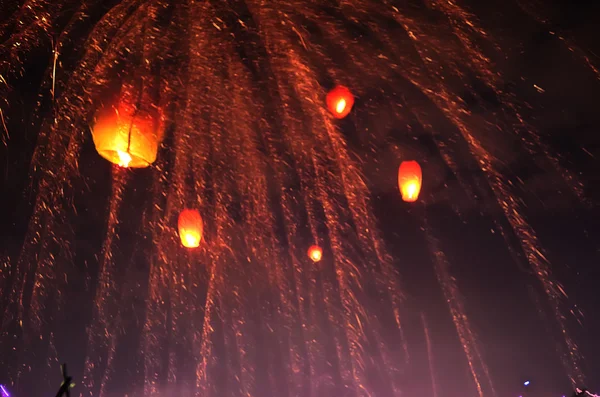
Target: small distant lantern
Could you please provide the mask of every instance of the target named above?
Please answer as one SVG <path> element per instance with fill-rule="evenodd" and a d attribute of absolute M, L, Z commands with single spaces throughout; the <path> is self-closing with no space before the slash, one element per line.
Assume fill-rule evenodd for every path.
<path fill-rule="evenodd" d="M 107 160 L 122 167 L 141 168 L 147 167 L 156 160 L 159 145 L 163 137 L 164 121 L 158 108 L 147 110 L 138 109 L 125 101 L 121 101 L 115 106 L 110 106 L 103 109 L 97 115 L 95 124 L 92 130 L 92 136 L 97 152 Z"/>
<path fill-rule="evenodd" d="M 322 258 L 323 253 L 322 249 L 318 246 L 314 245 L 309 248 L 308 253 L 309 258 L 314 262 L 319 262 Z"/>
<path fill-rule="evenodd" d="M 195 248 L 199 246 L 203 235 L 203 223 L 201 215 L 197 210 L 185 209 L 180 214 L 178 220 L 178 229 L 182 245 L 187 248 Z"/>
<path fill-rule="evenodd" d="M 422 181 L 422 173 L 420 165 L 415 161 L 405 161 L 400 164 L 398 175 L 398 183 L 402 198 L 405 202 L 415 202 L 418 198 L 421 189 Z"/>
<path fill-rule="evenodd" d="M 354 102 L 354 97 L 349 89 L 343 86 L 337 86 L 327 94 L 326 100 L 327 106 L 329 110 L 335 118 L 341 119 L 347 116 L 350 112 L 353 106 Z"/>

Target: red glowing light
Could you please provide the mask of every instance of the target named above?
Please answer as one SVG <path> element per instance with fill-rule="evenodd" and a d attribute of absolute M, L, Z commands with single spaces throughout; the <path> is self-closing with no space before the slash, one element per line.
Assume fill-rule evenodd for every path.
<path fill-rule="evenodd" d="M 179 233 L 182 245 L 187 248 L 195 248 L 199 246 L 203 235 L 203 222 L 201 216 L 197 210 L 185 209 L 179 214 L 178 225 Z"/>
<path fill-rule="evenodd" d="M 420 165 L 415 161 L 405 161 L 400 164 L 398 175 L 398 181 L 399 187 L 403 200 L 407 202 L 415 202 L 418 198 L 421 189 L 422 181 L 422 173 Z"/>
<path fill-rule="evenodd" d="M 341 119 L 347 116 L 350 112 L 353 106 L 354 102 L 354 98 L 350 90 L 343 86 L 337 86 L 327 94 L 326 100 L 327 106 L 329 110 L 335 118 Z"/>
<path fill-rule="evenodd" d="M 309 258 L 315 262 L 319 262 L 322 258 L 322 254 L 323 254 L 322 250 L 319 246 L 315 245 L 314 245 L 309 248 L 308 253 Z"/>

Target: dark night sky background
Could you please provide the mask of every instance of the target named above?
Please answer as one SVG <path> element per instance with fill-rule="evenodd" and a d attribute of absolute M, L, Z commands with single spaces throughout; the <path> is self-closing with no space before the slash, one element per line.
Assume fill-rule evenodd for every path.
<path fill-rule="evenodd" d="M 503 215 L 492 197 L 465 198 L 457 181 L 443 164 L 435 145 L 427 134 L 417 134 L 408 138 L 397 130 L 404 127 L 386 124 L 386 105 L 376 93 L 358 98 L 352 115 L 340 123 L 352 150 L 361 161 L 373 196 L 372 204 L 389 249 L 398 264 L 408 300 L 404 310 L 407 337 L 415 364 L 405 374 L 407 382 L 406 396 L 429 394 L 428 376 L 422 384 L 409 380 L 422 378 L 429 371 L 420 314 L 425 312 L 431 335 L 440 383 L 457 388 L 467 378 L 461 350 L 436 279 L 423 236 L 417 232 L 424 216 L 439 237 L 465 299 L 469 316 L 484 348 L 486 360 L 501 396 L 519 396 L 524 379 L 532 379 L 532 396 L 558 397 L 571 391 L 555 350 L 556 331 L 540 324 L 531 296 L 543 297 L 525 263 L 515 264 L 493 222 Z M 597 32 L 600 25 L 600 5 L 585 1 L 546 1 L 534 9 L 547 16 L 549 24 L 541 24 L 522 12 L 512 2 L 468 0 L 468 4 L 481 22 L 507 50 L 503 59 L 493 59 L 505 76 L 507 90 L 521 102 L 531 104 L 530 121 L 566 167 L 583 179 L 590 205 L 581 204 L 554 174 L 545 173 L 520 148 L 510 147 L 497 136 L 497 155 L 506 159 L 507 172 L 523 181 L 522 197 L 530 224 L 537 231 L 557 279 L 565 286 L 570 305 L 584 312 L 581 326 L 569 317 L 571 336 L 579 343 L 591 392 L 600 392 L 600 297 L 597 286 L 600 281 L 600 145 L 599 79 L 551 31 L 570 38 L 588 53 L 595 64 L 600 66 L 600 43 Z M 31 156 L 39 126 L 33 110 L 49 54 L 41 51 L 29 58 L 24 76 L 10 81 L 14 89 L 8 99 L 10 115 L 6 120 L 10 136 L 6 146 L 0 145 L 1 194 L 0 199 L 0 259 L 18 256 L 27 228 L 35 191 L 28 176 Z M 424 185 L 421 202 L 411 207 L 399 201 L 396 180 L 397 155 L 385 146 L 391 143 L 408 146 L 423 157 Z M 483 121 L 501 105 L 485 89 L 474 82 L 464 98 Z M 98 160 L 91 160 L 86 171 L 90 178 L 106 179 L 108 167 Z M 465 172 L 475 179 L 481 176 L 473 161 L 465 161 Z M 64 358 L 78 361 L 83 352 L 67 352 Z M 97 233 L 91 229 L 82 239 L 93 238 Z M 377 147 L 377 162 L 368 149 Z M 366 127 L 370 128 L 370 136 L 359 133 Z M 535 89 L 534 84 L 544 89 L 543 93 Z"/>

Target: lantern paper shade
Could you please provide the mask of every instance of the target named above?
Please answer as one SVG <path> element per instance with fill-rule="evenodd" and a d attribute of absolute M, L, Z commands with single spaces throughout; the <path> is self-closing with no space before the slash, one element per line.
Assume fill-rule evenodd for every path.
<path fill-rule="evenodd" d="M 354 98 L 352 94 L 349 89 L 343 86 L 337 86 L 327 94 L 326 101 L 328 109 L 332 113 L 335 118 L 341 119 L 347 116 L 350 112 L 353 106 L 354 102 Z"/>
<path fill-rule="evenodd" d="M 309 258 L 314 262 L 319 262 L 322 258 L 322 250 L 318 245 L 314 245 L 309 248 L 308 253 Z"/>
<path fill-rule="evenodd" d="M 400 164 L 398 175 L 398 183 L 402 198 L 405 202 L 415 202 L 418 198 L 421 189 L 422 181 L 422 173 L 420 165 L 415 161 L 405 161 Z"/>
<path fill-rule="evenodd" d="M 187 248 L 195 248 L 199 246 L 203 235 L 203 222 L 201 216 L 197 210 L 185 209 L 179 214 L 178 225 L 179 235 L 183 246 Z"/>
<path fill-rule="evenodd" d="M 122 102 L 117 106 L 106 107 L 97 115 L 96 122 L 92 130 L 92 136 L 97 152 L 104 158 L 113 163 L 123 167 L 141 168 L 149 166 L 156 160 L 159 144 L 162 139 L 163 121 L 159 110 L 155 108 L 149 111 L 136 110 L 134 106 Z"/>

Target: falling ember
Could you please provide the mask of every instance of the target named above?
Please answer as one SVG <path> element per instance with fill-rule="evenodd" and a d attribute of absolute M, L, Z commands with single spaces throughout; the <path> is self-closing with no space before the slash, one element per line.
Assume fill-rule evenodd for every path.
<path fill-rule="evenodd" d="M 341 119 L 347 116 L 350 112 L 354 103 L 354 98 L 352 94 L 349 89 L 343 86 L 338 86 L 329 92 L 326 99 L 327 106 L 330 111 L 334 117 Z"/>
<path fill-rule="evenodd" d="M 158 149 L 162 136 L 163 122 L 159 111 L 155 109 L 148 111 L 143 111 L 121 100 L 117 107 L 109 107 L 101 110 L 98 114 L 92 133 L 93 138 L 96 149 L 101 156 L 112 163 L 123 167 L 142 168 L 147 167 L 156 160 Z"/>
<path fill-rule="evenodd" d="M 322 250 L 319 246 L 315 245 L 314 245 L 309 248 L 308 253 L 309 258 L 314 262 L 319 262 L 322 258 Z"/>
<path fill-rule="evenodd" d="M 186 209 L 179 214 L 178 225 L 179 233 L 182 245 L 187 248 L 195 248 L 199 246 L 203 233 L 203 222 L 201 216 L 197 210 Z"/>
<path fill-rule="evenodd" d="M 415 202 L 418 198 L 421 189 L 422 179 L 422 173 L 420 165 L 415 161 L 405 161 L 400 164 L 398 175 L 398 183 L 402 198 L 405 202 Z"/>

